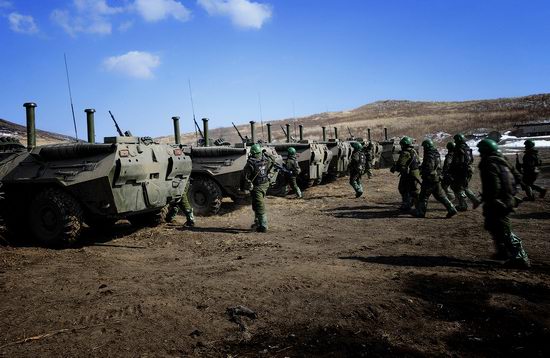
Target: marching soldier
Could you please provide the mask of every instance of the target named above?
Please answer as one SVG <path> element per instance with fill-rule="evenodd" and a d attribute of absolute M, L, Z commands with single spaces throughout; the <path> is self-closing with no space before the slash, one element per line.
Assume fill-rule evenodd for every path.
<path fill-rule="evenodd" d="M 252 202 L 252 208 L 255 214 L 254 226 L 257 232 L 266 232 L 268 228 L 267 218 L 264 201 L 270 185 L 269 174 L 273 167 L 273 159 L 269 156 L 263 154 L 260 145 L 256 144 L 251 146 L 250 155 L 243 171 L 242 189 L 248 190 L 251 192 Z"/>
<path fill-rule="evenodd" d="M 189 187 L 190 183 L 190 180 L 188 180 L 185 188 L 181 198 L 175 205 L 170 206 L 167 216 L 167 222 L 172 222 L 175 218 L 180 210 L 183 212 L 186 217 L 186 221 L 184 226 L 189 227 L 195 227 L 195 222 L 194 217 L 193 208 L 189 201 L 188 194 Z"/>
<path fill-rule="evenodd" d="M 444 191 L 446 195 L 451 201 L 455 199 L 455 196 L 453 192 L 450 188 L 452 182 L 452 178 L 450 174 L 450 167 L 452 160 L 455 147 L 454 142 L 449 142 L 446 146 L 447 150 L 447 154 L 445 156 L 442 170 L 441 175 L 441 184 Z"/>
<path fill-rule="evenodd" d="M 365 161 L 365 174 L 367 175 L 368 179 L 372 179 L 372 168 L 374 156 L 374 148 L 373 144 L 370 140 L 367 145 L 364 147 Z"/>
<path fill-rule="evenodd" d="M 296 149 L 293 147 L 289 147 L 287 151 L 287 158 L 285 162 L 285 168 L 290 172 L 287 176 L 289 181 L 289 184 L 293 190 L 297 198 L 303 198 L 302 193 L 297 183 L 297 176 L 302 172 L 296 158 Z"/>
<path fill-rule="evenodd" d="M 463 134 L 457 134 L 453 137 L 455 142 L 455 148 L 449 170 L 452 180 L 451 187 L 459 202 L 457 208 L 458 211 L 466 211 L 468 208 L 467 197 L 472 202 L 474 209 L 481 204 L 476 195 L 469 189 L 469 182 L 473 174 L 473 163 L 474 161 L 471 149 L 467 144 Z"/>
<path fill-rule="evenodd" d="M 366 163 L 366 157 L 363 151 L 360 143 L 356 142 L 352 142 L 353 151 L 349 165 L 350 176 L 349 183 L 353 188 L 356 194 L 356 199 L 363 195 L 363 187 L 361 181 L 362 176 L 364 172 Z"/>
<path fill-rule="evenodd" d="M 392 173 L 397 172 L 400 174 L 398 189 L 402 197 L 402 203 L 399 210 L 407 211 L 411 210 L 418 200 L 418 185 L 420 181 L 419 162 L 418 155 L 413 147 L 413 142 L 411 138 L 405 136 L 400 141 L 401 150 L 397 161 L 390 170 Z"/>
<path fill-rule="evenodd" d="M 441 162 L 439 153 L 430 139 L 426 139 L 422 143 L 424 151 L 423 161 L 420 169 L 422 180 L 421 189 L 418 201 L 416 216 L 419 217 L 425 217 L 428 205 L 429 197 L 433 194 L 436 200 L 443 204 L 447 210 L 447 219 L 457 214 L 457 210 L 446 196 L 440 182 L 440 176 Z"/>
<path fill-rule="evenodd" d="M 535 197 L 533 191 L 534 190 L 538 192 L 541 199 L 546 195 L 547 190 L 541 187 L 535 183 L 540 172 L 540 166 L 543 164 L 538 155 L 538 150 L 535 149 L 535 144 L 533 140 L 529 139 L 524 142 L 525 150 L 522 163 L 520 163 L 518 158 L 516 155 L 516 167 L 523 175 L 523 183 L 526 194 L 525 201 L 534 201 Z"/>
<path fill-rule="evenodd" d="M 495 141 L 488 139 L 484 139 L 477 144 L 482 159 L 479 165 L 482 188 L 483 212 L 485 220 L 484 226 L 493 238 L 496 248 L 495 259 L 506 260 L 505 265 L 516 268 L 529 268 L 530 264 L 527 254 L 523 248 L 521 239 L 512 232 L 509 215 L 519 203 L 515 195 L 517 191 L 516 186 L 520 181 L 519 174 L 501 153 Z"/>

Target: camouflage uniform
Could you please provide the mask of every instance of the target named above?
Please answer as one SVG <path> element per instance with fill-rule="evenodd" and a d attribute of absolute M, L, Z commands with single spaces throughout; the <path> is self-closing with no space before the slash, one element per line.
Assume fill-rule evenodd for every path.
<path fill-rule="evenodd" d="M 190 180 L 188 180 L 185 188 L 181 198 L 176 204 L 170 207 L 167 216 L 167 221 L 172 222 L 180 210 L 184 213 L 186 217 L 186 221 L 185 226 L 191 227 L 195 226 L 193 208 L 189 201 L 188 194 L 189 187 L 190 183 Z"/>
<path fill-rule="evenodd" d="M 526 200 L 531 200 L 531 201 L 535 199 L 534 195 L 533 190 L 539 192 L 540 197 L 544 197 L 546 193 L 546 189 L 535 184 L 535 182 L 540 172 L 540 166 L 543 164 L 538 155 L 538 150 L 531 148 L 527 148 L 524 153 L 523 158 L 523 163 L 520 164 L 518 169 L 523 173 L 523 181 L 524 187 L 526 194 Z"/>
<path fill-rule="evenodd" d="M 372 172 L 374 153 L 374 147 L 372 143 L 373 142 L 369 142 L 367 146 L 364 147 L 365 161 L 365 173 L 370 180 L 372 177 Z"/>
<path fill-rule="evenodd" d="M 441 162 L 439 152 L 433 147 L 424 150 L 423 162 L 420 168 L 422 180 L 421 189 L 418 202 L 416 215 L 424 218 L 427 210 L 429 197 L 433 194 L 435 199 L 444 205 L 447 210 L 447 217 L 452 217 L 458 212 L 445 194 L 440 182 L 440 176 Z"/>
<path fill-rule="evenodd" d="M 288 176 L 289 184 L 295 193 L 297 198 L 302 198 L 303 196 L 301 191 L 297 183 L 297 177 L 301 172 L 301 170 L 295 155 L 288 155 L 288 156 L 285 162 L 285 168 L 292 172 Z"/>
<path fill-rule="evenodd" d="M 360 197 L 363 193 L 363 187 L 361 181 L 361 179 L 365 169 L 366 158 L 364 152 L 360 149 L 354 149 L 351 158 L 349 165 L 350 176 L 349 183 L 353 188 L 356 194 L 356 197 Z"/>
<path fill-rule="evenodd" d="M 496 249 L 496 258 L 501 259 L 510 258 L 509 262 L 513 264 L 520 264 L 524 267 L 529 265 L 528 257 L 523 248 L 521 239 L 512 232 L 511 224 L 509 215 L 517 205 L 517 200 L 514 195 L 516 191 L 515 187 L 519 179 L 519 174 L 499 151 L 495 151 L 487 155 L 483 155 L 479 165 L 482 187 L 483 213 L 485 220 L 484 227 L 491 235 L 494 241 Z"/>
<path fill-rule="evenodd" d="M 271 158 L 261 153 L 251 154 L 243 171 L 243 177 L 244 189 L 250 190 L 252 201 L 252 208 L 255 214 L 255 218 L 254 225 L 257 231 L 264 232 L 268 230 L 268 224 L 264 201 L 268 190 L 270 186 L 269 175 L 273 167 L 273 162 Z"/>
<path fill-rule="evenodd" d="M 449 171 L 452 181 L 450 186 L 459 202 L 457 208 L 460 211 L 466 211 L 468 208 L 466 197 L 472 201 L 475 209 L 480 203 L 480 202 L 476 195 L 469 189 L 469 182 L 473 174 L 473 170 L 472 166 L 474 161 L 471 149 L 466 143 L 457 143 L 450 166 Z"/>
<path fill-rule="evenodd" d="M 417 153 L 411 145 L 410 147 L 403 148 L 400 153 L 397 161 L 390 170 L 392 173 L 396 171 L 400 173 L 400 178 L 398 186 L 398 190 L 402 197 L 402 203 L 400 207 L 401 210 L 410 210 L 416 203 L 418 199 L 420 176 L 418 157 Z"/>
<path fill-rule="evenodd" d="M 450 174 L 450 167 L 453 157 L 453 151 L 448 151 L 445 157 L 441 174 L 441 185 L 446 195 L 450 200 L 454 200 L 455 196 L 453 192 L 450 188 L 450 186 L 452 183 L 452 178 Z"/>

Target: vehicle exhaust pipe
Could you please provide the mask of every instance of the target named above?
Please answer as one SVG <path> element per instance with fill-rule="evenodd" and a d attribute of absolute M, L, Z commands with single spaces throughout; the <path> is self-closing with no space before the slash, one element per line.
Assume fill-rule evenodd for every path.
<path fill-rule="evenodd" d="M 326 127 L 324 126 L 322 126 L 322 140 L 325 141 L 326 141 Z"/>
<path fill-rule="evenodd" d="M 288 143 L 290 143 L 290 136 L 291 138 L 290 131 L 290 124 L 287 123 L 286 126 L 286 138 L 287 136 L 286 141 Z"/>
<path fill-rule="evenodd" d="M 367 130 L 368 141 L 370 142 L 371 140 L 371 130 L 369 127 Z"/>
<path fill-rule="evenodd" d="M 271 143 L 272 141 L 272 135 L 271 128 L 272 124 L 270 123 L 268 123 L 266 124 L 267 128 L 268 143 Z"/>
<path fill-rule="evenodd" d="M 255 130 L 255 121 L 250 121 L 251 138 L 252 144 L 256 143 Z"/>
<path fill-rule="evenodd" d="M 384 128 L 384 135 L 385 141 L 388 141 L 388 133 L 387 128 Z"/>
<path fill-rule="evenodd" d="M 172 117 L 174 130 L 175 144 L 181 144 L 181 138 L 179 122 L 180 118 L 179 116 L 174 116 Z"/>
<path fill-rule="evenodd" d="M 204 146 L 207 147 L 209 146 L 209 138 L 208 127 L 208 123 L 209 119 L 208 118 L 204 118 L 202 119 L 203 123 L 203 132 Z"/>
<path fill-rule="evenodd" d="M 303 125 L 300 124 L 299 127 L 299 136 L 301 142 L 303 139 Z"/>
<path fill-rule="evenodd" d="M 335 139 L 338 139 L 338 128 L 336 127 L 334 127 L 334 133 Z"/>
<path fill-rule="evenodd" d="M 89 108 L 90 109 L 85 109 L 84 112 L 86 113 L 87 125 L 87 131 L 88 143 L 95 143 L 95 121 L 94 117 L 95 109 Z"/>
<path fill-rule="evenodd" d="M 23 105 L 26 109 L 26 117 L 27 139 L 27 147 L 28 151 L 32 150 L 36 145 L 36 140 L 35 117 L 35 108 L 38 106 L 32 102 L 28 102 Z"/>

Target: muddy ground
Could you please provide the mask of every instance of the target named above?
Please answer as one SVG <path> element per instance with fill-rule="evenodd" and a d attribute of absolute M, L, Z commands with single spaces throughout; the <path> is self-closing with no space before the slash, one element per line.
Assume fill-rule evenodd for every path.
<path fill-rule="evenodd" d="M 198 228 L 191 230 L 182 229 L 183 217 L 174 225 L 137 229 L 120 222 L 112 232 L 85 231 L 87 243 L 77 248 L 56 250 L 26 246 L 0 246 L 0 355 L 8 357 L 33 356 L 291 356 L 550 356 L 550 200 L 525 203 L 513 217 L 514 229 L 523 240 L 534 266 L 528 271 L 502 268 L 500 262 L 491 260 L 492 244 L 482 225 L 481 210 L 469 211 L 447 221 L 441 205 L 432 201 L 427 219 L 417 219 L 398 211 L 397 177 L 382 169 L 366 184 L 367 196 L 356 200 L 346 178 L 307 190 L 304 199 L 270 198 L 267 202 L 271 227 L 267 235 L 250 232 L 251 208 L 225 203 L 221 217 L 198 218 Z M 230 315 L 226 309 L 242 305 L 256 312 L 256 318 Z M 544 183 L 550 184 L 548 172 Z M 472 187 L 479 189 L 478 179 Z"/>

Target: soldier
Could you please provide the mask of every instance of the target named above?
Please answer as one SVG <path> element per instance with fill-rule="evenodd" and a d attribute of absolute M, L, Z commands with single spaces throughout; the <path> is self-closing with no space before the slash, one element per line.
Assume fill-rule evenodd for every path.
<path fill-rule="evenodd" d="M 451 188 L 458 199 L 457 211 L 466 211 L 468 208 L 466 197 L 472 202 L 474 209 L 481 204 L 476 195 L 469 189 L 469 182 L 473 174 L 473 163 L 474 161 L 471 149 L 467 144 L 463 134 L 458 134 L 454 135 L 455 147 L 452 160 L 449 169 L 449 173 L 452 178 Z"/>
<path fill-rule="evenodd" d="M 250 155 L 243 171 L 242 189 L 250 190 L 252 199 L 252 208 L 255 214 L 254 227 L 257 232 L 266 232 L 268 228 L 267 216 L 266 214 L 264 201 L 270 185 L 269 174 L 273 167 L 273 162 L 272 158 L 262 153 L 260 145 L 256 144 L 251 146 Z"/>
<path fill-rule="evenodd" d="M 441 162 L 439 153 L 430 139 L 427 139 L 422 142 L 424 153 L 423 161 L 420 169 L 422 180 L 421 189 L 418 201 L 416 216 L 419 217 L 425 217 L 427 209 L 429 197 L 433 194 L 436 200 L 443 204 L 447 210 L 447 219 L 457 214 L 457 210 L 446 196 L 441 186 L 440 179 Z"/>
<path fill-rule="evenodd" d="M 534 140 L 529 139 L 524 142 L 525 150 L 523 157 L 523 163 L 520 163 L 518 158 L 516 155 L 516 167 L 523 175 L 523 183 L 526 194 L 525 201 L 535 201 L 533 190 L 538 192 L 541 199 L 546 195 L 547 190 L 535 184 L 539 173 L 542 162 L 538 155 L 538 150 L 534 149 L 535 145 Z"/>
<path fill-rule="evenodd" d="M 361 178 L 364 172 L 366 163 L 366 158 L 362 148 L 361 144 L 357 142 L 352 142 L 353 151 L 349 165 L 350 177 L 349 182 L 355 191 L 356 195 L 356 199 L 363 195 L 363 189 L 361 181 Z"/>
<path fill-rule="evenodd" d="M 400 174 L 400 178 L 398 188 L 402 198 L 402 203 L 399 210 L 407 211 L 411 210 L 418 200 L 418 185 L 420 181 L 419 162 L 418 155 L 413 147 L 413 142 L 411 138 L 405 136 L 400 141 L 401 150 L 397 161 L 390 170 L 393 174 L 396 170 Z"/>
<path fill-rule="evenodd" d="M 181 198 L 175 205 L 171 205 L 168 211 L 166 222 L 172 222 L 175 218 L 180 210 L 185 214 L 186 218 L 186 222 L 183 226 L 190 227 L 194 227 L 195 223 L 193 211 L 193 208 L 189 201 L 188 197 L 188 193 L 190 182 L 190 180 L 188 180 L 185 188 Z"/>
<path fill-rule="evenodd" d="M 447 150 L 447 154 L 445 156 L 444 162 L 441 175 L 442 178 L 441 183 L 443 189 L 446 195 L 451 201 L 455 199 L 454 192 L 449 188 L 452 182 L 452 178 L 450 174 L 450 165 L 452 161 L 455 146 L 454 142 L 449 142 L 446 146 Z"/>
<path fill-rule="evenodd" d="M 297 176 L 302 172 L 296 158 L 296 151 L 294 147 L 289 147 L 287 151 L 287 158 L 285 162 L 285 168 L 291 173 L 288 176 L 289 183 L 295 194 L 297 198 L 303 198 L 302 193 L 297 183 Z"/>
<path fill-rule="evenodd" d="M 365 174 L 367 174 L 368 180 L 372 178 L 372 163 L 374 156 L 374 147 L 371 141 L 369 141 L 367 145 L 363 148 L 365 156 L 366 163 L 365 166 Z"/>
<path fill-rule="evenodd" d="M 519 181 L 519 174 L 501 153 L 495 141 L 488 139 L 484 139 L 477 144 L 481 157 L 481 161 L 479 165 L 482 188 L 483 212 L 485 220 L 484 226 L 493 238 L 496 248 L 495 259 L 506 260 L 505 266 L 520 268 L 527 268 L 531 266 L 527 255 L 523 248 L 521 239 L 512 232 L 509 214 L 514 211 L 520 201 L 515 197 L 516 191 L 516 185 Z"/>

